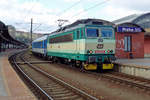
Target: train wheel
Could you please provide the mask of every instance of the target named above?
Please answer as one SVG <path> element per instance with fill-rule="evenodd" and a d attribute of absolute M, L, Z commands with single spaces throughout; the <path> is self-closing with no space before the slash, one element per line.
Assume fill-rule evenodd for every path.
<path fill-rule="evenodd" d="M 76 60 L 72 60 L 71 63 L 71 67 L 75 67 L 76 66 L 75 61 Z"/>
<path fill-rule="evenodd" d="M 85 71 L 85 67 L 84 69 L 85 62 L 81 62 L 80 69 L 81 72 Z"/>
<path fill-rule="evenodd" d="M 81 61 L 77 61 L 79 60 L 75 61 L 75 67 L 80 68 L 81 66 Z"/>

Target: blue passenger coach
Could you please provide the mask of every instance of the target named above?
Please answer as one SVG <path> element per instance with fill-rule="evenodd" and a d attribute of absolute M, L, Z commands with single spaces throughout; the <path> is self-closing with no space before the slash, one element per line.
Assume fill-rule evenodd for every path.
<path fill-rule="evenodd" d="M 46 56 L 47 52 L 47 35 L 44 36 L 37 39 L 32 42 L 32 52 L 38 54 L 42 56 Z"/>

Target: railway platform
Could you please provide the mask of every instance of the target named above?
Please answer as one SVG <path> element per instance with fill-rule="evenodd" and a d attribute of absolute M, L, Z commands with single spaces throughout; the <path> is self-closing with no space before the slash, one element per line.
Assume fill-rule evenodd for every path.
<path fill-rule="evenodd" d="M 37 100 L 36 98 L 23 82 L 16 73 L 10 64 L 8 60 L 8 56 L 12 53 L 16 51 L 17 50 L 6 50 L 5 52 L 1 52 L 0 55 L 0 100 Z"/>
<path fill-rule="evenodd" d="M 121 72 L 127 74 L 136 76 L 141 77 L 148 79 L 150 79 L 150 58 L 145 58 L 141 59 L 119 59 L 115 61 L 116 65 L 117 65 L 116 70 L 116 71 Z"/>

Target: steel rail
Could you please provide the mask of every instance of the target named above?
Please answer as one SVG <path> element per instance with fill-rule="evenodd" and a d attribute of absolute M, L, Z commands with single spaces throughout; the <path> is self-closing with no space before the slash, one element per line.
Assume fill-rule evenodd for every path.
<path fill-rule="evenodd" d="M 12 55 L 10 59 L 12 58 L 13 63 L 21 74 L 22 74 L 24 78 L 28 80 L 32 85 L 33 86 L 39 90 L 42 96 L 43 99 L 44 97 L 44 100 L 55 100 L 47 94 L 41 87 L 37 84 L 25 73 L 24 72 L 16 62 L 15 60 L 15 56 L 19 54 L 20 53 L 15 53 L 17 54 Z"/>
<path fill-rule="evenodd" d="M 137 79 L 133 76 L 127 75 L 125 75 L 126 77 L 125 78 L 120 76 L 117 77 L 117 74 L 116 76 L 116 78 L 114 74 L 110 75 L 109 76 L 110 73 L 109 72 L 104 74 L 104 73 L 99 74 L 99 73 L 90 72 L 90 71 L 83 70 L 81 71 L 87 73 L 91 74 L 96 75 L 100 77 L 101 77 L 115 81 L 117 81 L 121 83 L 125 83 L 129 85 L 133 85 L 134 87 L 138 87 L 142 89 L 149 90 L 150 90 L 150 84 L 147 84 L 148 82 L 144 82 L 148 80 L 146 79 L 142 79 L 144 80 L 139 82 L 135 82 L 134 80 L 136 79 L 137 80 L 138 81 L 141 79 Z M 73 68 L 73 69 L 78 70 L 77 68 Z M 149 82 L 150 83 L 150 79 Z M 128 78 L 130 79 L 127 79 Z"/>
<path fill-rule="evenodd" d="M 109 72 L 108 74 L 103 74 L 102 77 L 110 79 L 116 81 L 120 81 L 118 82 L 124 83 L 138 87 L 142 89 L 150 90 L 150 84 L 147 83 L 149 82 L 145 82 L 148 80 L 142 81 L 140 79 L 136 79 L 136 76 L 134 79 L 132 76 L 132 80 L 129 76 L 125 77 L 117 76 L 116 74 L 116 77 L 113 73 L 112 75 L 110 74 L 109 76 Z M 137 81 L 137 82 L 136 83 L 136 81 Z M 149 86 L 148 87 L 148 85 L 149 85 Z"/>
<path fill-rule="evenodd" d="M 102 74 L 98 73 L 84 70 L 80 70 L 81 72 L 89 74 L 92 74 L 102 78 L 111 80 L 116 81 L 122 83 L 124 83 L 128 85 L 132 85 L 132 86 L 147 90 L 149 90 L 150 92 L 150 80 L 146 79 L 143 79 L 138 77 L 127 75 L 126 75 L 122 73 L 118 73 L 121 74 L 119 76 L 114 74 L 119 72 L 111 72 L 111 75 L 110 72 L 104 73 L 100 73 Z M 72 69 L 80 71 L 79 70 L 78 68 L 72 68 L 71 66 Z M 123 77 L 121 77 L 122 74 L 125 76 Z"/>
<path fill-rule="evenodd" d="M 30 63 L 30 62 L 24 60 L 26 59 L 21 58 L 21 59 L 31 67 L 44 75 L 45 75 L 50 78 L 62 84 L 66 87 L 69 88 L 78 94 L 84 96 L 84 97 L 89 99 L 90 100 L 100 100 L 98 99 L 97 98 L 92 96 L 81 90 L 63 81 L 59 79 L 52 75 L 51 75 L 44 71 L 36 67 L 31 64 Z"/>

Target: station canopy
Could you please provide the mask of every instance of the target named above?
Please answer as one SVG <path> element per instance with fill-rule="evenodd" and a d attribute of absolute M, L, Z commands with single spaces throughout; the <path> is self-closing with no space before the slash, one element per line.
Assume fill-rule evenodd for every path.
<path fill-rule="evenodd" d="M 0 22 L 0 43 L 12 44 L 17 45 L 22 45 L 27 46 L 27 45 L 21 42 L 16 40 L 12 37 L 10 35 L 8 31 L 8 27 L 1 21 Z"/>

